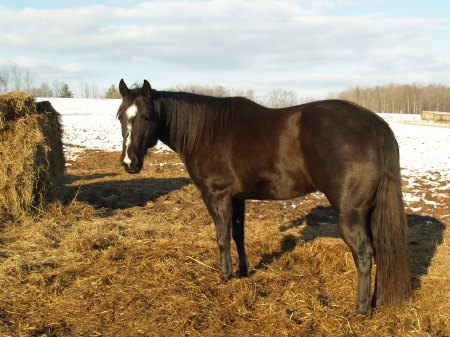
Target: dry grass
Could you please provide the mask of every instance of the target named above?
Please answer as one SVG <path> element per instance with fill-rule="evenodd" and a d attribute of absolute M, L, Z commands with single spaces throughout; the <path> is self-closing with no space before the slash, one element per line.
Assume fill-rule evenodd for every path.
<path fill-rule="evenodd" d="M 61 137 L 61 127 L 59 114 L 53 109 L 49 102 L 35 103 L 34 98 L 30 95 L 18 92 L 4 95 L 0 95 L 0 161 L 2 165 L 0 171 L 0 220 L 9 217 L 17 217 L 23 214 L 42 212 L 46 204 L 60 197 L 63 188 L 64 160 Z"/>
<path fill-rule="evenodd" d="M 0 95 L 0 131 L 3 131 L 8 128 L 9 125 L 14 122 L 18 119 L 26 116 L 35 112 L 35 100 L 33 96 L 24 92 L 18 91 Z"/>
<path fill-rule="evenodd" d="M 235 279 L 225 284 L 219 283 L 219 260 L 213 225 L 196 189 L 173 153 L 151 154 L 142 173 L 138 176 L 125 175 L 118 164 L 118 154 L 88 152 L 70 165 L 67 177 L 68 188 L 74 199 L 64 206 L 54 205 L 39 221 L 26 217 L 5 224 L 0 234 L 0 335 L 9 336 L 450 336 L 449 246 L 450 233 L 440 214 L 449 214 L 450 201 L 434 218 L 409 214 L 411 261 L 417 287 L 411 300 L 400 308 L 379 308 L 368 317 L 357 315 L 354 310 L 356 271 L 349 250 L 338 236 L 333 212 L 320 193 L 287 202 L 247 202 L 246 244 L 253 274 L 248 278 Z"/>

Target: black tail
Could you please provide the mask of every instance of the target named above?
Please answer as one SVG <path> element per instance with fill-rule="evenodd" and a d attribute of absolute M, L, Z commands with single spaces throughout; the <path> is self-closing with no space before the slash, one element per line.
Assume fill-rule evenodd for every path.
<path fill-rule="evenodd" d="M 372 240 L 375 251 L 376 275 L 376 282 L 375 297 L 377 305 L 396 306 L 411 295 L 411 274 L 409 265 L 406 238 L 407 225 L 402 196 L 398 145 L 391 129 L 384 123 L 377 124 L 377 128 L 381 165 L 380 178 L 374 201 L 374 208 L 371 219 Z"/>

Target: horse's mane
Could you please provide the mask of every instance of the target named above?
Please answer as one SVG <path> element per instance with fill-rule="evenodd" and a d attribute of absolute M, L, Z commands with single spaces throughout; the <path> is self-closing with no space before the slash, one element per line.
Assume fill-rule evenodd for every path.
<path fill-rule="evenodd" d="M 198 145 L 200 141 L 208 141 L 212 139 L 216 129 L 222 127 L 233 117 L 237 98 L 232 97 L 222 98 L 206 96 L 182 92 L 154 91 L 154 95 L 155 109 L 161 120 L 168 127 L 169 133 L 167 136 L 172 145 L 178 147 L 182 147 L 184 151 L 191 152 Z"/>

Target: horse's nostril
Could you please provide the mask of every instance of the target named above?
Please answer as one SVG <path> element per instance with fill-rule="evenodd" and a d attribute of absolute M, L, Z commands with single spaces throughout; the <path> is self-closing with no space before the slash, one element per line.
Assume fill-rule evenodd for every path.
<path fill-rule="evenodd" d="M 130 161 L 129 163 L 125 161 L 122 161 L 122 166 L 124 167 L 125 171 L 132 174 L 139 173 L 141 169 L 141 165 L 137 162 L 132 162 Z"/>

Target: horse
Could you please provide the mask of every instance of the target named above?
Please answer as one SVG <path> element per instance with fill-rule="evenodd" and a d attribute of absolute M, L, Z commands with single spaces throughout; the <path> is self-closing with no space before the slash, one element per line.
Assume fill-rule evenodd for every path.
<path fill-rule="evenodd" d="M 402 196 L 398 144 L 392 131 L 386 122 L 373 112 L 352 102 L 340 100 L 324 100 L 281 109 L 270 109 L 243 97 L 218 98 L 182 92 L 156 91 L 146 79 L 141 88 L 128 88 L 123 79 L 118 83 L 122 101 L 117 113 L 122 128 L 123 144 L 121 163 L 128 173 L 135 174 L 141 171 L 147 150 L 160 140 L 177 153 L 183 162 L 192 180 L 197 187 L 214 223 L 221 264 L 220 279 L 225 282 L 234 276 L 230 248 L 230 236 L 235 241 L 239 260 L 238 277 L 248 277 L 249 265 L 244 246 L 244 228 L 245 200 L 284 200 L 318 191 L 324 193 L 335 211 L 341 236 L 351 251 L 358 274 L 356 307 L 357 313 L 366 314 L 375 306 L 398 306 L 411 295 L 411 279 L 406 240 L 407 225 Z M 371 298 L 371 281 L 372 257 L 376 266 L 374 293 Z"/>

